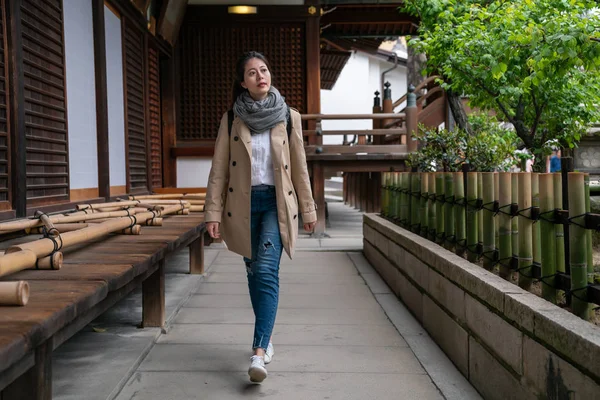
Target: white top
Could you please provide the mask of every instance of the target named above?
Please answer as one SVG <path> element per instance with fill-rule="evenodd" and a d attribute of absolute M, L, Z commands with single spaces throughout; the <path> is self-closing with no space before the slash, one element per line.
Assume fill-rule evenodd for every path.
<path fill-rule="evenodd" d="M 270 130 L 261 133 L 252 135 L 251 184 L 252 186 L 265 185 L 270 185 L 274 186 L 274 178 L 271 151 L 271 145 Z"/>

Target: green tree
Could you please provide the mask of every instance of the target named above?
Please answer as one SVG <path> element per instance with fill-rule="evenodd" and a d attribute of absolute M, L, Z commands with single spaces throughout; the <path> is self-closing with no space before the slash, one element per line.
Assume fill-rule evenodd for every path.
<path fill-rule="evenodd" d="M 595 11 L 596 3 L 589 0 L 534 0 L 515 1 L 497 0 L 406 0 L 402 9 L 420 17 L 419 36 L 409 43 L 419 51 L 426 53 L 428 59 L 426 72 L 440 74 L 443 78 L 442 86 L 448 91 L 454 116 L 461 128 L 470 130 L 463 110 L 456 110 L 457 93 L 469 96 L 471 105 L 486 110 L 495 110 L 503 120 L 510 122 L 526 147 L 539 155 L 547 141 L 558 138 L 563 146 L 573 147 L 586 129 L 600 118 L 600 14 Z"/>

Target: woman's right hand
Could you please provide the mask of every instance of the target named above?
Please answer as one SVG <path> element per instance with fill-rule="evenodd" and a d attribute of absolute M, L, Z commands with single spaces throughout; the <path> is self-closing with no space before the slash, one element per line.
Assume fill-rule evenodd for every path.
<path fill-rule="evenodd" d="M 211 238 L 216 239 L 220 238 L 220 234 L 219 229 L 220 223 L 218 222 L 207 222 L 207 230 Z"/>

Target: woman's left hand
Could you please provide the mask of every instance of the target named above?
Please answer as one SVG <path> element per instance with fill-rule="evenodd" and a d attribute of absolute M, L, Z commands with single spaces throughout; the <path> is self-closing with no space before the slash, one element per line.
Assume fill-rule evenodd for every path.
<path fill-rule="evenodd" d="M 316 222 L 313 222 L 309 223 L 305 223 L 304 226 L 304 230 L 309 233 L 312 233 L 316 224 Z"/>

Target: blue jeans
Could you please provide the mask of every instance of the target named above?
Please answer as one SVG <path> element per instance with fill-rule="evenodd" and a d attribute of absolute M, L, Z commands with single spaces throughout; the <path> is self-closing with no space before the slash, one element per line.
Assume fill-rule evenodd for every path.
<path fill-rule="evenodd" d="M 253 349 L 260 348 L 266 349 L 272 333 L 278 307 L 279 287 L 279 266 L 283 248 L 280 236 L 277 213 L 277 205 L 275 187 L 270 185 L 252 186 L 251 199 L 251 235 L 252 259 L 244 258 L 246 265 L 249 290 L 252 305 L 255 316 L 255 325 L 253 345 Z"/>

